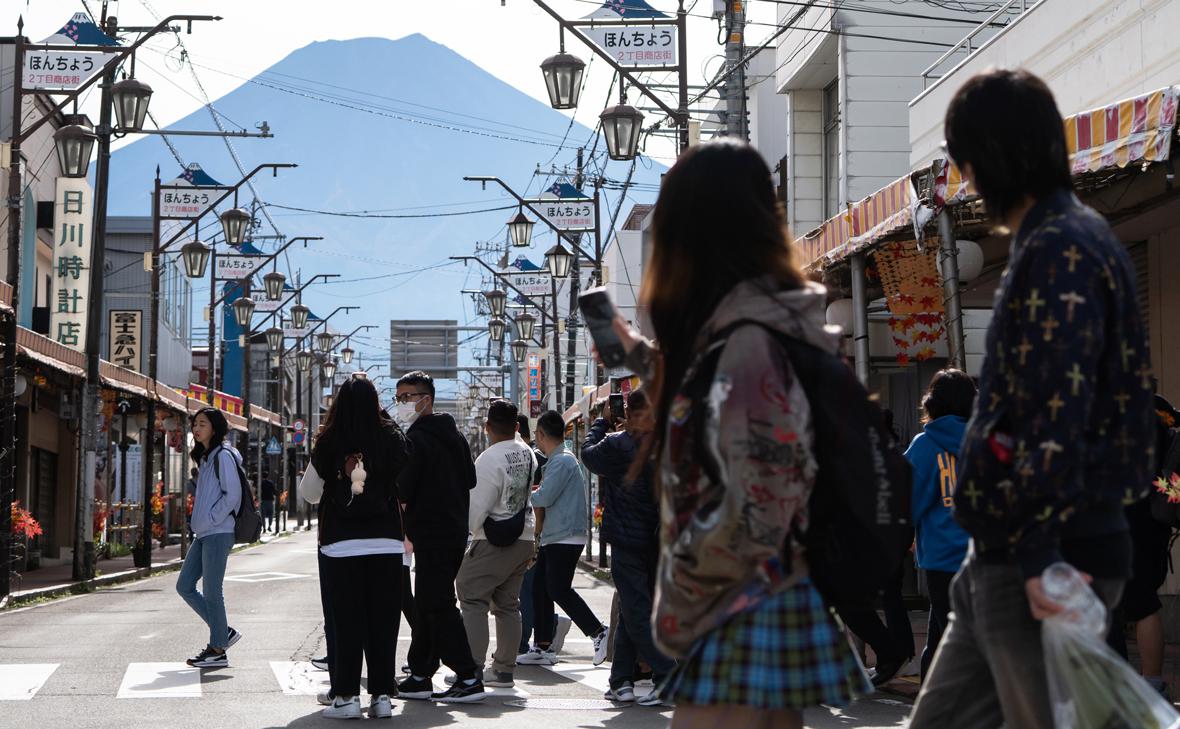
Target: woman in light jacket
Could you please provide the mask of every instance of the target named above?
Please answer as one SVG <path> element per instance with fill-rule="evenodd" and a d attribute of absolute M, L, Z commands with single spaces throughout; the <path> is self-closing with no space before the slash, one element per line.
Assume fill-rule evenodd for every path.
<path fill-rule="evenodd" d="M 191 666 L 202 668 L 228 667 L 227 649 L 240 640 L 242 634 L 228 626 L 223 594 L 223 581 L 228 557 L 234 544 L 235 514 L 241 504 L 242 486 L 238 471 L 242 458 L 235 449 L 224 442 L 229 427 L 222 411 L 213 407 L 204 407 L 191 418 L 191 430 L 196 443 L 190 455 L 198 467 L 191 524 L 194 540 L 188 551 L 177 581 L 176 591 L 209 627 L 208 646 L 186 662 Z M 202 593 L 197 590 L 197 580 L 202 582 Z"/>
<path fill-rule="evenodd" d="M 757 150 L 729 139 L 689 148 L 666 175 L 653 215 L 653 247 L 641 294 L 660 346 L 658 352 L 619 318 L 614 326 L 628 352 L 628 365 L 650 384 L 655 395 L 657 426 L 652 438 L 661 504 L 661 553 L 653 618 L 658 645 L 682 663 L 662 689 L 676 704 L 672 728 L 730 727 L 788 729 L 801 726 L 803 709 L 820 705 L 841 706 L 872 689 L 838 624 L 811 581 L 798 535 L 808 527 L 807 503 L 817 472 L 808 394 L 802 390 L 779 338 L 786 335 L 835 354 L 840 337 L 825 326 L 826 291 L 807 282 L 797 266 L 769 170 Z"/>

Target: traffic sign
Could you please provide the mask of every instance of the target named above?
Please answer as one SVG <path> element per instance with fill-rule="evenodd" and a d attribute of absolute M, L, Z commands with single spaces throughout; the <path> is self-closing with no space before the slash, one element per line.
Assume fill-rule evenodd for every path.
<path fill-rule="evenodd" d="M 281 448 L 278 441 L 276 437 L 272 437 L 266 447 L 266 453 L 269 455 L 277 455 L 281 453 Z"/>
<path fill-rule="evenodd" d="M 301 445 L 304 441 L 305 435 L 303 431 L 297 431 L 293 433 L 292 442 L 296 445 Z"/>
<path fill-rule="evenodd" d="M 295 433 L 301 433 L 306 430 L 306 426 L 305 422 L 301 419 L 297 419 L 292 423 L 292 428 Z"/>

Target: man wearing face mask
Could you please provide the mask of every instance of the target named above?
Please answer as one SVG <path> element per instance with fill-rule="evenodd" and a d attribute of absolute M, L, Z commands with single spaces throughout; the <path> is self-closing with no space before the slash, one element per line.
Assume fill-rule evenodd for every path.
<path fill-rule="evenodd" d="M 404 528 L 415 548 L 416 573 L 415 596 L 417 614 L 408 657 L 411 676 L 398 685 L 402 699 L 432 699 L 445 702 L 469 702 L 483 699 L 482 675 L 475 664 L 457 604 L 454 586 L 467 546 L 470 493 L 476 483 L 476 473 L 468 444 L 451 415 L 433 412 L 435 389 L 432 378 L 422 371 L 406 373 L 397 383 L 395 419 L 405 432 L 413 448 L 408 462 L 398 478 L 399 497 L 405 505 Z M 457 680 L 446 693 L 434 694 L 431 679 L 441 662 L 456 674 Z"/>

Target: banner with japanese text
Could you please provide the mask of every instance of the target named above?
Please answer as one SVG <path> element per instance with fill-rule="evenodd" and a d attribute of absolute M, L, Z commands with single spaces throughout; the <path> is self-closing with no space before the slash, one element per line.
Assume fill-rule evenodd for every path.
<path fill-rule="evenodd" d="M 55 190 L 53 288 L 55 295 L 51 310 L 50 337 L 60 344 L 83 352 L 85 346 L 87 313 L 89 302 L 89 275 L 92 257 L 91 229 L 93 196 L 91 186 L 85 178 L 57 177 Z"/>
<path fill-rule="evenodd" d="M 138 371 L 141 371 L 142 311 L 137 310 L 110 310 L 109 315 L 108 338 L 108 360 L 118 366 Z"/>

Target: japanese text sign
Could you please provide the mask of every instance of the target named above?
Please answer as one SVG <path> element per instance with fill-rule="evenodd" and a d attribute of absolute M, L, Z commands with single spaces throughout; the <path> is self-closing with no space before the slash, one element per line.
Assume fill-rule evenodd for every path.
<path fill-rule="evenodd" d="M 54 243 L 53 272 L 55 297 L 51 304 L 50 337 L 61 344 L 83 352 L 85 346 L 87 313 L 89 301 L 89 272 L 91 265 L 91 249 L 92 195 L 91 187 L 85 178 L 57 177 L 55 192 Z"/>
<path fill-rule="evenodd" d="M 251 298 L 255 303 L 255 313 L 268 313 L 276 311 L 280 309 L 283 303 L 283 299 L 273 301 L 268 298 L 265 290 L 260 290 L 252 289 L 250 294 Z"/>
<path fill-rule="evenodd" d="M 57 90 L 68 91 L 76 89 L 102 70 L 107 58 L 102 52 L 85 52 L 38 50 L 27 48 L 24 51 L 24 70 L 22 84 L 26 90 Z"/>
<path fill-rule="evenodd" d="M 227 280 L 239 280 L 244 279 L 251 275 L 262 260 L 263 256 L 225 255 L 218 255 L 216 259 L 217 266 L 215 274 L 218 279 Z"/>
<path fill-rule="evenodd" d="M 208 211 L 214 202 L 230 188 L 218 187 L 199 187 L 188 184 L 172 184 L 161 186 L 159 192 L 159 214 L 161 220 L 189 220 L 199 217 Z"/>
<path fill-rule="evenodd" d="M 142 316 L 141 310 L 110 310 L 109 315 L 108 342 L 108 360 L 121 367 L 139 371 L 141 367 Z"/>
<path fill-rule="evenodd" d="M 529 201 L 531 207 L 538 212 L 551 224 L 559 230 L 574 232 L 590 232 L 594 230 L 595 205 L 592 199 L 560 198 L 555 196 L 550 198 L 543 198 Z"/>
<path fill-rule="evenodd" d="M 677 62 L 677 29 L 673 26 L 662 25 L 656 26 L 638 24 L 633 27 L 610 26 L 585 28 L 583 32 L 597 45 L 611 56 L 620 66 L 675 66 Z"/>
<path fill-rule="evenodd" d="M 526 296 L 540 296 L 550 294 L 552 286 L 550 276 L 546 270 L 531 272 L 506 272 L 503 277 L 517 290 Z"/>

